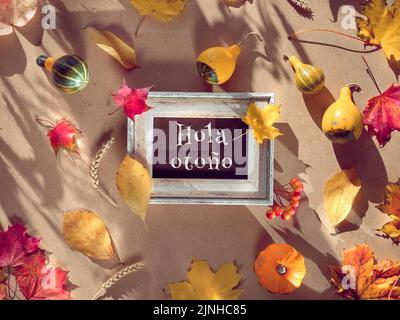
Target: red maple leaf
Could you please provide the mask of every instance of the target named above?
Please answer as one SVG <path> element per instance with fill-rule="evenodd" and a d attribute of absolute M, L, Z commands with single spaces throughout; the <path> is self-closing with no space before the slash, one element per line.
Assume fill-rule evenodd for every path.
<path fill-rule="evenodd" d="M 364 124 L 367 125 L 370 132 L 375 135 L 379 143 L 382 147 L 386 145 L 386 143 L 390 141 L 392 132 L 396 130 L 400 130 L 400 85 L 392 85 L 389 89 L 382 94 L 369 100 L 368 105 L 364 112 Z"/>
<path fill-rule="evenodd" d="M 77 135 L 80 131 L 71 123 L 65 120 L 61 120 L 48 132 L 48 136 L 50 140 L 52 147 L 56 155 L 57 155 L 60 149 L 64 149 L 70 152 L 79 154 L 79 149 L 77 143 Z"/>
<path fill-rule="evenodd" d="M 65 300 L 70 298 L 70 293 L 66 290 L 68 277 L 67 277 L 68 273 L 57 267 L 53 267 L 47 264 L 44 251 L 40 250 L 35 254 L 25 257 L 24 262 L 15 272 L 15 277 L 20 291 L 27 300 Z"/>
<path fill-rule="evenodd" d="M 113 94 L 114 101 L 118 107 L 114 112 L 110 113 L 110 115 L 121 108 L 123 108 L 125 115 L 129 118 L 134 121 L 135 115 L 140 115 L 147 111 L 152 109 L 146 104 L 149 92 L 151 89 L 151 87 L 139 89 L 132 89 L 128 87 L 124 81 L 122 86 L 116 94 Z"/>
<path fill-rule="evenodd" d="M 0 232 L 0 267 L 15 267 L 19 266 L 23 263 L 23 259 L 26 255 L 34 253 L 38 251 L 38 247 L 40 239 L 30 236 L 27 232 L 26 227 L 18 223 L 9 227 L 6 232 Z"/>

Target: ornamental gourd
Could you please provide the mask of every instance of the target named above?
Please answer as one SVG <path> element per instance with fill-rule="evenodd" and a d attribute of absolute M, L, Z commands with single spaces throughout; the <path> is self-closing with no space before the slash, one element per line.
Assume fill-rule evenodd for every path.
<path fill-rule="evenodd" d="M 351 88 L 356 88 L 361 89 L 355 85 L 347 85 L 341 89 L 339 99 L 328 108 L 323 116 L 322 125 L 322 129 L 326 136 L 334 143 L 343 144 L 358 140 L 363 130 L 363 117 L 361 112 L 353 101 Z"/>
<path fill-rule="evenodd" d="M 56 60 L 56 59 L 42 55 L 37 58 L 36 62 L 39 66 L 44 68 L 52 74 L 52 80 L 55 86 L 61 91 L 67 94 L 72 94 L 77 93 L 85 89 L 88 84 L 90 79 L 90 75 L 87 63 L 83 59 L 76 55 L 66 55 Z"/>
<path fill-rule="evenodd" d="M 297 57 L 293 56 L 289 57 L 285 56 L 285 60 L 289 61 L 295 73 L 295 82 L 296 86 L 303 94 L 308 95 L 316 94 L 324 87 L 325 83 L 325 76 L 323 71 L 318 67 L 307 64 L 302 63 Z"/>
<path fill-rule="evenodd" d="M 242 51 L 244 45 L 250 36 L 256 36 L 261 43 L 263 41 L 259 35 L 253 32 L 251 32 L 244 37 L 239 43 L 228 48 L 224 47 L 214 47 L 207 49 L 201 53 L 197 59 L 197 68 L 201 77 L 210 84 L 215 85 L 225 84 L 233 75 L 236 69 L 238 59 Z"/>
<path fill-rule="evenodd" d="M 272 293 L 288 294 L 300 287 L 306 273 L 306 269 L 303 255 L 299 253 L 296 249 L 286 244 L 272 244 L 260 253 L 256 259 L 254 266 L 254 270 L 261 286 Z"/>

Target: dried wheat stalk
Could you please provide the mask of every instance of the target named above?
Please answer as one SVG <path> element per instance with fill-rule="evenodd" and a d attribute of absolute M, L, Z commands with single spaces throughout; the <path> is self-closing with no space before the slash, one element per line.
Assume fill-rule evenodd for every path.
<path fill-rule="evenodd" d="M 93 296 L 92 300 L 96 300 L 100 297 L 104 295 L 109 288 L 110 288 L 122 279 L 128 275 L 134 272 L 138 271 L 143 268 L 144 264 L 143 262 L 138 262 L 136 263 L 131 265 L 124 268 L 117 273 L 104 283 L 100 290 Z"/>
<path fill-rule="evenodd" d="M 297 12 L 307 18 L 312 19 L 313 17 L 313 12 L 311 8 L 306 0 L 288 0 L 289 3 L 295 8 Z"/>
<path fill-rule="evenodd" d="M 94 188 L 99 191 L 100 194 L 111 204 L 115 207 L 119 207 L 118 206 L 114 200 L 101 188 L 99 178 L 99 168 L 101 161 L 104 157 L 107 152 L 111 147 L 114 144 L 115 140 L 114 138 L 110 138 L 107 142 L 104 143 L 96 155 L 94 159 L 91 164 L 90 171 L 90 175 Z"/>

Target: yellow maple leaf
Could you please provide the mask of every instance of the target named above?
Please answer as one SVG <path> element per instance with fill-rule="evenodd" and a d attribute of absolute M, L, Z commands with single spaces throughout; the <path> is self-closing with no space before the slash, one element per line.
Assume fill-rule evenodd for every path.
<path fill-rule="evenodd" d="M 368 18 L 366 19 L 357 16 L 358 35 L 360 38 L 372 44 L 381 46 L 388 60 L 394 59 L 396 61 L 400 61 L 400 0 L 395 0 L 391 7 L 388 6 L 386 0 L 368 0 L 362 7 L 362 13 Z"/>
<path fill-rule="evenodd" d="M 150 16 L 161 21 L 166 22 L 170 21 L 182 13 L 190 0 L 130 0 L 131 4 L 137 9 L 142 16 Z"/>
<path fill-rule="evenodd" d="M 211 270 L 208 262 L 198 260 L 195 257 L 188 272 L 188 281 L 184 281 L 167 285 L 172 299 L 177 300 L 238 300 L 243 291 L 240 289 L 234 289 L 240 282 L 241 277 L 237 272 L 237 266 L 233 263 L 222 265 L 219 270 L 215 273 Z"/>
<path fill-rule="evenodd" d="M 338 289 L 338 293 L 348 299 L 363 300 L 400 300 L 400 287 L 397 283 L 400 275 L 400 262 L 394 262 L 390 260 L 386 260 L 376 264 L 373 251 L 366 244 L 362 244 L 348 250 L 344 251 L 343 256 L 342 266 L 331 267 L 331 283 Z"/>
<path fill-rule="evenodd" d="M 275 122 L 279 120 L 280 114 L 280 105 L 268 105 L 263 108 L 257 107 L 256 102 L 251 102 L 248 107 L 247 113 L 242 119 L 249 127 L 253 129 L 255 138 L 258 143 L 261 144 L 263 143 L 265 139 L 273 140 L 282 134 L 279 130 L 273 126 Z"/>
<path fill-rule="evenodd" d="M 352 208 L 355 200 L 361 188 L 361 182 L 357 172 L 353 169 L 347 169 L 339 172 L 329 179 L 324 188 L 324 201 L 327 214 L 332 226 L 336 226 L 345 220 Z"/>

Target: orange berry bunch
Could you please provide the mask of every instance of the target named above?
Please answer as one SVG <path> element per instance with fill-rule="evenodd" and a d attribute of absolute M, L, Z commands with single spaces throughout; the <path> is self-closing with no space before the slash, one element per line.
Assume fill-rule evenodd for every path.
<path fill-rule="evenodd" d="M 272 209 L 268 210 L 266 214 L 267 219 L 272 220 L 277 217 L 281 217 L 285 221 L 289 221 L 296 214 L 301 202 L 302 194 L 304 187 L 303 183 L 295 176 L 288 185 L 279 188 L 274 190 L 275 196 L 275 203 Z M 282 198 L 286 199 L 288 204 L 284 206 Z"/>

